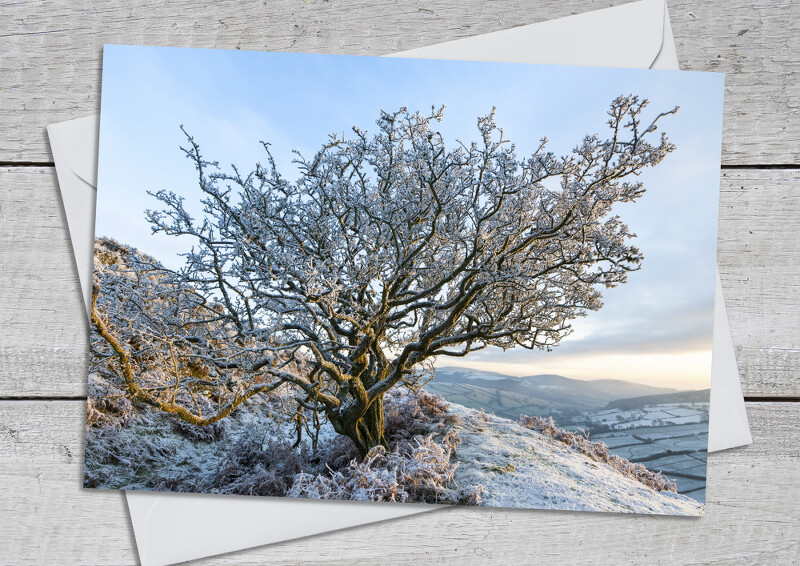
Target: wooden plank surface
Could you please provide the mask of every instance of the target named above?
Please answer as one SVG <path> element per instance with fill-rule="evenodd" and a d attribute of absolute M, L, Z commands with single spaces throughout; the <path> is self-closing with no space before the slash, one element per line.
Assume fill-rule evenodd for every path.
<path fill-rule="evenodd" d="M 76 269 L 73 261 L 54 170 L 48 167 L 0 168 L 3 252 L 4 260 L 0 265 L 0 304 L 14 306 L 0 310 L 0 329 L 5 337 L 0 344 L 0 369 L 7 378 L 0 380 L 0 396 L 73 396 L 85 394 L 86 332 Z M 797 275 L 800 262 L 796 218 L 800 208 L 800 170 L 747 170 L 724 170 L 721 182 L 718 258 L 745 395 L 760 396 L 800 396 L 800 327 L 796 321 L 800 306 L 800 282 Z M 32 373 L 33 366 L 44 370 Z"/>
<path fill-rule="evenodd" d="M 0 32 L 0 119 L 3 128 L 0 162 L 51 162 L 44 125 L 96 113 L 99 105 L 100 57 L 103 43 L 126 43 L 241 49 L 363 54 L 383 54 L 625 3 L 624 0 L 517 1 L 491 2 L 418 1 L 388 5 L 359 1 L 298 0 L 217 2 L 213 0 L 187 2 L 112 2 L 88 4 L 64 0 L 44 2 L 30 0 L 4 4 Z M 727 165 L 778 163 L 800 164 L 800 61 L 800 10 L 796 2 L 756 3 L 740 0 L 721 2 L 691 1 L 669 2 L 679 57 L 684 69 L 727 72 L 723 161 Z"/>
<path fill-rule="evenodd" d="M 788 170 L 725 170 L 721 179 L 718 249 L 718 260 L 729 319 L 745 396 L 800 396 L 800 325 L 797 320 L 800 309 L 800 239 L 798 216 L 800 212 L 800 169 Z"/>
<path fill-rule="evenodd" d="M 202 561 L 197 564 L 280 565 L 379 564 L 530 564 L 534 563 L 593 564 L 792 564 L 800 553 L 800 543 L 794 530 L 800 520 L 800 501 L 794 496 L 800 489 L 800 444 L 796 440 L 796 429 L 800 416 L 800 403 L 751 403 L 748 407 L 755 443 L 750 447 L 710 455 L 707 515 L 700 519 L 670 517 L 648 518 L 621 515 L 490 509 L 456 508 L 294 541 Z M 0 512 L 3 520 L 0 542 L 0 562 L 19 564 L 136 564 L 136 557 L 123 498 L 119 492 L 81 489 L 84 403 L 77 401 L 0 401 Z"/>
<path fill-rule="evenodd" d="M 0 564 L 137 564 L 134 541 L 122 494 L 81 489 L 84 402 L 69 399 L 85 395 L 86 330 L 78 283 L 45 132 L 45 125 L 98 112 L 101 57 L 103 42 L 359 54 L 387 53 L 620 4 L 627 0 L 504 1 L 498 2 L 439 0 L 384 4 L 360 0 L 192 1 L 122 1 L 88 4 L 65 0 L 0 3 L 0 387 Z M 458 508 L 204 560 L 199 564 L 315 564 L 504 563 L 800 564 L 800 445 L 796 438 L 800 420 L 800 230 L 800 4 L 793 2 L 669 1 L 678 55 L 684 69 L 727 72 L 720 217 L 719 262 L 745 395 L 773 402 L 748 402 L 754 445 L 709 456 L 707 517 L 695 519 Z"/>

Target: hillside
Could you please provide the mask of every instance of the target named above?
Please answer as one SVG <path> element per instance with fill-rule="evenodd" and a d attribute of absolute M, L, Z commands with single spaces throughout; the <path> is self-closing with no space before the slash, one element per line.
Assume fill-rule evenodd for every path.
<path fill-rule="evenodd" d="M 220 427 L 204 431 L 146 407 L 129 407 L 124 421 L 100 427 L 96 418 L 87 426 L 85 486 L 105 488 L 305 497 L 335 499 L 471 504 L 487 506 L 684 515 L 702 515 L 704 507 L 690 498 L 668 491 L 658 491 L 645 484 L 670 486 L 640 466 L 595 451 L 591 444 L 546 424 L 544 431 L 532 430 L 516 422 L 442 400 L 423 392 L 417 394 L 393 391 L 386 395 L 387 436 L 392 450 L 376 449 L 362 463 L 346 438 L 336 435 L 327 424 L 320 433 L 320 449 L 314 454 L 305 441 L 293 450 L 286 425 L 266 416 L 280 403 L 277 398 L 250 401 Z M 95 413 L 106 408 L 101 404 L 91 404 Z"/>
<path fill-rule="evenodd" d="M 605 379 L 588 381 L 572 379 L 552 374 L 515 377 L 498 373 L 464 368 L 443 367 L 437 368 L 434 380 L 424 386 L 427 391 L 441 395 L 449 401 L 473 408 L 485 410 L 506 418 L 517 419 L 521 414 L 557 417 L 602 409 L 615 400 L 642 396 L 676 393 L 675 389 L 652 386 L 620 380 Z"/>
<path fill-rule="evenodd" d="M 630 398 L 618 399 L 611 402 L 604 408 L 608 410 L 613 409 L 625 410 L 642 409 L 647 406 L 667 404 L 692 403 L 708 403 L 710 396 L 710 389 L 694 391 L 686 391 L 657 395 L 648 395 Z"/>
<path fill-rule="evenodd" d="M 228 417 L 206 427 L 193 425 L 133 400 L 125 391 L 120 378 L 93 349 L 93 368 L 89 381 L 84 486 L 114 489 L 172 491 L 248 495 L 503 506 L 512 507 L 693 515 L 702 514 L 703 506 L 674 492 L 675 484 L 570 432 L 557 429 L 551 421 L 533 419 L 515 422 L 521 414 L 537 416 L 600 408 L 615 398 L 664 393 L 670 391 L 616 380 L 583 382 L 549 374 L 516 378 L 500 374 L 448 368 L 439 371 L 431 386 L 458 390 L 472 407 L 484 407 L 501 415 L 496 416 L 452 402 L 425 392 L 410 393 L 393 388 L 385 397 L 385 425 L 389 450 L 377 446 L 362 460 L 350 439 L 337 434 L 323 416 L 316 431 L 310 419 L 299 429 L 291 417 L 292 390 L 285 386 L 246 401 Z M 128 267 L 131 253 L 152 263 L 156 261 L 111 240 L 97 240 L 96 245 L 96 268 L 110 277 Z M 206 397 L 190 395 L 197 408 L 212 406 Z"/>
<path fill-rule="evenodd" d="M 454 475 L 457 485 L 480 485 L 484 487 L 483 505 L 503 507 L 531 507 L 548 509 L 681 515 L 702 515 L 703 506 L 689 497 L 666 491 L 655 491 L 631 477 L 627 477 L 605 462 L 595 460 L 560 441 L 530 430 L 515 422 L 451 403 L 450 411 L 461 419 L 454 428 L 459 434 L 461 442 L 456 449 L 459 465 Z"/>

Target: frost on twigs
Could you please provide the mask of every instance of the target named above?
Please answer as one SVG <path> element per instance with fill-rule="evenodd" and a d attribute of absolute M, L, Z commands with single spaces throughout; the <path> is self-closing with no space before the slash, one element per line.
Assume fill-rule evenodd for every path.
<path fill-rule="evenodd" d="M 130 398 L 179 417 L 189 425 L 198 426 L 215 425 L 243 402 L 255 395 L 269 393 L 280 387 L 281 382 L 269 381 L 254 363 L 255 341 L 235 339 L 235 328 L 220 315 L 222 309 L 219 304 L 197 293 L 196 289 L 179 274 L 167 269 L 154 258 L 108 238 L 98 238 L 95 242 L 93 283 L 90 371 L 97 373 Z M 187 425 L 184 430 L 199 437 L 207 436 L 209 432 L 194 431 Z"/>
<path fill-rule="evenodd" d="M 387 392 L 385 402 L 385 434 L 390 446 L 400 441 L 409 440 L 417 435 L 425 435 L 438 423 L 452 424 L 456 417 L 447 413 L 448 404 L 443 397 L 429 393 L 423 390 L 411 392 L 400 389 L 394 389 Z"/>
<path fill-rule="evenodd" d="M 441 443 L 434 442 L 433 435 L 418 437 L 410 442 L 401 443 L 391 452 L 381 446 L 373 447 L 363 461 L 353 460 L 346 469 L 327 475 L 301 474 L 297 476 L 291 489 L 287 492 L 287 496 L 326 499 L 442 503 L 457 503 L 460 497 L 452 475 L 459 464 L 450 460 L 459 439 L 457 433 L 449 433 Z"/>
<path fill-rule="evenodd" d="M 181 195 L 164 189 L 151 193 L 160 209 L 146 212 L 154 232 L 193 242 L 182 269 L 173 271 L 108 239 L 97 244 L 92 312 L 92 358 L 98 372 L 113 376 L 129 396 L 195 425 L 208 426 L 224 418 L 250 398 L 284 387 L 292 395 L 286 415 L 296 421 L 298 434 L 311 422 L 317 434 L 325 421 L 352 440 L 362 458 L 375 446 L 385 446 L 383 396 L 399 385 L 415 390 L 431 378 L 434 359 L 461 357 L 488 347 L 550 350 L 572 331 L 572 320 L 602 306 L 602 289 L 623 284 L 644 258 L 626 224 L 612 212 L 615 203 L 636 201 L 645 192 L 639 173 L 660 163 L 675 147 L 658 130 L 658 121 L 673 110 L 644 119 L 647 101 L 630 94 L 610 102 L 606 135 L 589 134 L 561 158 L 546 149 L 546 139 L 520 156 L 495 121 L 494 111 L 477 120 L 477 142 L 448 144 L 436 129 L 444 110 L 381 112 L 374 133 L 354 127 L 350 136 L 331 136 L 311 158 L 297 154 L 298 178 L 292 182 L 278 171 L 266 143 L 266 162 L 246 173 L 233 166 L 227 171 L 203 157 L 198 142 L 188 134 L 184 153 L 197 170 L 201 211 L 190 214 Z"/>

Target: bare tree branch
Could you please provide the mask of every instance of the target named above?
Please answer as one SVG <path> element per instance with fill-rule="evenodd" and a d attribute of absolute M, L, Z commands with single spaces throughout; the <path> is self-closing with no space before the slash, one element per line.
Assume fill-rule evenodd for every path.
<path fill-rule="evenodd" d="M 520 157 L 495 123 L 494 112 L 477 120 L 479 141 L 448 148 L 434 125 L 443 119 L 443 106 L 426 115 L 406 111 L 382 112 L 373 135 L 354 127 L 352 137 L 332 136 L 310 160 L 296 154 L 300 177 L 291 183 L 279 174 L 266 143 L 267 163 L 242 176 L 235 166 L 228 174 L 202 157 L 198 143 L 189 135 L 184 153 L 196 167 L 203 211 L 197 220 L 186 211 L 182 197 L 166 191 L 153 193 L 164 209 L 146 212 L 155 232 L 194 239 L 184 268 L 176 274 L 135 260 L 127 275 L 105 268 L 95 272 L 103 295 L 92 315 L 96 332 L 108 345 L 92 342 L 100 365 L 116 364 L 132 395 L 185 418 L 205 421 L 231 409 L 245 397 L 284 384 L 298 391 L 298 410 L 324 411 L 337 431 L 354 439 L 362 452 L 382 440 L 382 394 L 400 383 L 417 384 L 436 356 L 465 356 L 484 347 L 550 349 L 571 332 L 570 321 L 602 306 L 600 289 L 623 284 L 644 258 L 627 227 L 611 210 L 616 203 L 634 201 L 645 192 L 637 175 L 660 162 L 675 148 L 664 135 L 656 136 L 659 121 L 677 108 L 642 122 L 647 100 L 622 95 L 611 103 L 608 113 L 609 138 L 589 134 L 565 157 L 546 152 L 546 138 L 528 157 Z M 197 377 L 186 377 L 192 364 L 202 364 L 220 407 L 213 417 L 201 417 L 180 405 L 180 393 L 200 384 Z M 125 345 L 118 335 L 136 336 L 135 344 Z"/>

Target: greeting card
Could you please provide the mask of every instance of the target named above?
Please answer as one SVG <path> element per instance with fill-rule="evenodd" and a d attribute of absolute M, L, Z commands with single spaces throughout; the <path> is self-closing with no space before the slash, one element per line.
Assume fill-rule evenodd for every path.
<path fill-rule="evenodd" d="M 104 52 L 85 486 L 103 488 L 693 515 L 703 512 L 714 291 L 722 100 L 721 74 L 143 47 L 107 46 Z"/>

